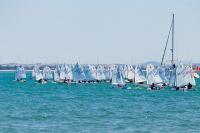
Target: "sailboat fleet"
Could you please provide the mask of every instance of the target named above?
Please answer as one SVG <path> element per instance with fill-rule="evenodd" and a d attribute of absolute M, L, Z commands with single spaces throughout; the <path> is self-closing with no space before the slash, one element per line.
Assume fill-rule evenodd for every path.
<path fill-rule="evenodd" d="M 50 81 L 58 83 L 65 83 L 69 84 L 74 83 L 97 83 L 104 82 L 109 83 L 114 86 L 120 88 L 126 88 L 126 84 L 131 84 L 139 86 L 144 86 L 151 90 L 158 90 L 163 89 L 166 87 L 170 87 L 176 90 L 183 90 L 192 89 L 196 85 L 195 78 L 199 78 L 199 75 L 193 71 L 193 68 L 191 64 L 183 64 L 174 60 L 174 13 L 172 19 L 172 20 L 169 32 L 164 51 L 162 58 L 161 65 L 155 66 L 152 64 L 148 64 L 146 67 L 138 65 L 127 65 L 129 64 L 122 65 L 118 65 L 114 64 L 110 65 L 106 65 L 98 64 L 99 65 L 91 64 L 85 64 L 85 65 L 77 63 L 75 64 L 68 64 L 58 65 L 52 69 L 46 65 L 41 71 L 39 66 L 35 65 L 32 71 L 32 78 L 36 81 L 40 83 L 46 83 Z M 15 80 L 24 82 L 26 77 L 25 69 L 21 66 L 16 68 L 15 76 Z M 172 39 L 171 52 L 171 59 L 169 64 L 164 62 L 166 50 L 167 48 L 170 35 Z"/>
<path fill-rule="evenodd" d="M 174 67 L 168 66 L 155 66 L 149 63 L 145 68 L 140 66 L 128 65 L 103 65 L 87 64 L 85 65 L 77 63 L 73 65 L 58 65 L 53 69 L 47 66 L 42 69 L 37 65 L 35 65 L 32 71 L 32 79 L 39 83 L 45 83 L 49 82 L 62 83 L 70 84 L 75 83 L 99 83 L 103 82 L 108 83 L 119 88 L 125 88 L 126 84 L 131 85 L 147 87 L 148 89 L 155 90 L 162 89 L 167 86 L 176 89 L 176 90 L 181 89 L 192 89 L 196 84 L 195 80 L 197 73 L 192 69 L 192 65 L 187 65 L 179 64 Z M 23 67 L 19 66 L 16 70 L 15 75 L 15 80 L 24 82 L 26 78 L 26 73 Z"/>

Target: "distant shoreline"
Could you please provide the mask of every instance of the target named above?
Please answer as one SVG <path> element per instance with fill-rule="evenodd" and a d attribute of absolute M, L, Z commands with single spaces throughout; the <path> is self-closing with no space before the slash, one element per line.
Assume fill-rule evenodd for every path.
<path fill-rule="evenodd" d="M 0 70 L 0 72 L 15 72 L 17 70 Z M 26 70 L 24 71 L 30 72 L 33 70 Z"/>

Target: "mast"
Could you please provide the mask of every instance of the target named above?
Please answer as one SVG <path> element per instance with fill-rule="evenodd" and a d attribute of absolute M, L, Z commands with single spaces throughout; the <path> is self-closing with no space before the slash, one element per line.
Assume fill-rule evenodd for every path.
<path fill-rule="evenodd" d="M 172 45 L 170 51 L 171 49 L 171 57 L 172 55 L 171 59 L 172 57 L 171 62 L 172 66 L 172 70 L 175 70 L 176 66 L 175 67 L 174 56 L 174 16 L 175 16 L 173 12 L 172 16 L 172 20 L 169 31 L 165 46 L 164 51 L 161 62 L 161 67 L 163 65 L 163 61 L 164 61 L 165 54 L 167 47 L 168 42 L 171 34 L 172 36 Z M 169 81 L 171 80 L 172 76 L 172 72 L 171 70 Z M 175 86 L 176 79 L 176 75 L 175 74 L 175 79 L 173 80 L 175 80 L 173 84 Z"/>
<path fill-rule="evenodd" d="M 172 24 L 172 50 L 171 48 L 172 56 L 172 65 L 174 65 L 174 15 L 173 13 Z"/>
<path fill-rule="evenodd" d="M 172 50 L 171 48 L 172 56 L 172 66 L 176 74 L 176 68 L 174 60 L 174 16 L 175 16 L 173 13 L 172 18 Z M 178 85 L 177 84 L 177 76 L 175 73 L 175 77 L 173 85 L 174 86 Z"/>

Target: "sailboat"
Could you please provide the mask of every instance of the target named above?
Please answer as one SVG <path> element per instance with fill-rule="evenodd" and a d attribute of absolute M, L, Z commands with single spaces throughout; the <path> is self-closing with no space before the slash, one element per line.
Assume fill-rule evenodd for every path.
<path fill-rule="evenodd" d="M 15 72 L 15 79 L 16 81 L 25 82 L 26 76 L 25 70 L 23 66 L 18 66 Z"/>
<path fill-rule="evenodd" d="M 33 71 L 32 73 L 36 74 L 35 75 L 35 80 L 39 83 L 46 83 L 46 81 L 44 81 L 43 75 L 41 71 L 40 70 L 39 66 L 38 65 L 34 66 Z"/>
<path fill-rule="evenodd" d="M 60 82 L 60 67 L 61 66 L 57 65 L 53 72 L 53 78 L 55 82 Z"/>
<path fill-rule="evenodd" d="M 154 90 L 158 90 L 163 88 L 163 85 L 164 83 L 161 77 L 160 77 L 158 69 L 153 66 L 155 65 L 149 64 L 148 64 L 146 68 L 146 74 L 147 84 L 149 87 L 148 89 Z"/>
<path fill-rule="evenodd" d="M 89 82 L 95 82 L 96 80 L 96 70 L 95 66 L 91 65 L 87 64 L 89 65 L 85 65 L 84 67 L 84 71 L 86 79 L 85 78 L 86 82 L 87 82 L 91 83 Z"/>
<path fill-rule="evenodd" d="M 36 65 L 33 67 L 32 74 L 32 78 L 35 78 L 36 74 L 36 71 L 38 67 L 38 65 Z"/>
<path fill-rule="evenodd" d="M 111 78 L 111 70 L 109 66 L 110 65 L 104 65 L 103 71 L 105 78 L 106 82 L 110 82 Z"/>
<path fill-rule="evenodd" d="M 64 82 L 67 78 L 67 74 L 65 65 L 62 65 L 60 69 L 60 76 L 59 74 L 60 77 L 59 78 L 61 82 Z"/>
<path fill-rule="evenodd" d="M 159 75 L 162 80 L 164 85 L 166 86 L 169 85 L 169 81 L 171 73 L 170 67 L 166 66 L 159 66 L 157 70 L 158 70 Z"/>
<path fill-rule="evenodd" d="M 137 85 L 145 86 L 146 78 L 144 72 L 143 72 L 141 67 L 140 66 L 136 66 L 134 70 L 134 84 Z"/>
<path fill-rule="evenodd" d="M 66 73 L 66 78 L 67 82 L 66 80 L 67 83 L 71 83 L 73 79 L 72 69 L 72 65 L 65 65 Z"/>
<path fill-rule="evenodd" d="M 51 68 L 47 66 L 45 66 L 43 70 L 43 79 L 46 81 L 51 80 L 53 77 L 51 70 Z"/>
<path fill-rule="evenodd" d="M 165 54 L 167 47 L 170 35 L 171 35 L 172 39 L 171 54 L 171 66 L 168 68 L 170 68 L 169 85 L 171 87 L 177 89 L 175 90 L 184 89 L 190 89 L 194 86 L 196 85 L 193 72 L 192 67 L 191 65 L 183 65 L 180 63 L 175 63 L 174 56 L 174 15 L 175 17 L 174 13 L 172 16 L 172 20 L 170 28 L 167 39 L 166 44 L 164 50 L 164 51 L 161 62 L 161 66 L 163 66 L 163 62 L 164 60 Z"/>
<path fill-rule="evenodd" d="M 174 84 L 174 88 L 177 90 L 184 90 L 191 89 L 193 88 L 191 87 L 196 85 L 195 79 L 193 73 L 194 73 L 192 69 L 192 66 L 190 65 L 186 65 L 181 64 L 177 65 L 177 66 L 175 70 L 175 81 L 173 82 Z"/>
<path fill-rule="evenodd" d="M 129 82 L 134 82 L 135 72 L 134 74 L 134 69 L 132 65 L 126 65 L 125 76 L 126 74 L 126 80 Z"/>
<path fill-rule="evenodd" d="M 125 83 L 124 79 L 122 75 L 122 73 L 119 66 L 118 66 L 113 70 L 112 77 L 111 82 L 112 80 L 111 84 L 117 86 L 119 88 L 124 88 L 125 87 Z"/>
<path fill-rule="evenodd" d="M 106 80 L 105 79 L 104 70 L 102 69 L 104 69 L 102 65 L 98 65 L 96 69 L 96 78 L 98 82 Z"/>
<path fill-rule="evenodd" d="M 72 72 L 73 76 L 73 81 L 77 82 L 75 83 L 80 83 L 84 81 L 86 79 L 84 71 L 82 66 L 78 63 L 76 63 L 73 68 Z"/>

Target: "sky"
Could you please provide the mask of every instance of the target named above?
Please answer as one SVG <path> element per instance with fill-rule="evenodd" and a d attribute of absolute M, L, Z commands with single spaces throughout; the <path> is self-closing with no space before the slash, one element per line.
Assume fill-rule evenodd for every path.
<path fill-rule="evenodd" d="M 76 63 L 77 61 L 81 63 L 117 63 L 136 64 L 149 61 L 156 61 L 160 62 L 167 37 L 173 13 L 175 14 L 175 59 L 194 62 L 200 62 L 200 0 L 68 0 L 0 0 L 0 63 L 9 63 L 13 62 L 20 63 L 35 63 L 39 62 L 46 63 Z M 170 55 L 171 37 L 167 51 L 166 60 L 170 60 Z"/>

